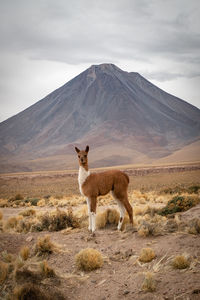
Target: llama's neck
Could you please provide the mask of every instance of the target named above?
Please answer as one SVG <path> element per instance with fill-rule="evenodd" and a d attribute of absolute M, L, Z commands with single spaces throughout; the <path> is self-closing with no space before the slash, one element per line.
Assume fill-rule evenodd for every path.
<path fill-rule="evenodd" d="M 79 183 L 79 189 L 81 194 L 84 195 L 82 190 L 82 186 L 86 179 L 90 174 L 90 170 L 89 172 L 88 167 L 86 168 L 82 166 L 80 166 L 79 169 L 78 181 Z"/>

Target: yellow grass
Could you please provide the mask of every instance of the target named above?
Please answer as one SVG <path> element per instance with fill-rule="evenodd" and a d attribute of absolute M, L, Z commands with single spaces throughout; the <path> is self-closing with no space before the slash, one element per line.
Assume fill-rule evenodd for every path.
<path fill-rule="evenodd" d="M 143 280 L 142 286 L 142 290 L 146 292 L 154 292 L 156 290 L 156 286 L 154 276 L 151 272 L 147 272 L 145 275 L 144 282 Z"/>
<path fill-rule="evenodd" d="M 139 259 L 140 261 L 145 263 L 148 262 L 152 261 L 155 257 L 156 256 L 154 250 L 151 248 L 143 248 L 140 253 Z"/>
<path fill-rule="evenodd" d="M 177 269 L 184 269 L 189 267 L 190 266 L 190 262 L 188 256 L 185 254 L 181 254 L 183 255 L 178 255 L 174 258 L 172 262 L 172 266 Z"/>
<path fill-rule="evenodd" d="M 19 286 L 15 287 L 13 294 L 14 298 L 13 297 L 11 298 L 17 300 L 26 299 L 39 299 L 48 300 L 51 298 L 46 294 L 48 293 L 43 293 L 39 286 L 36 285 L 31 283 L 26 283 L 26 284 Z"/>
<path fill-rule="evenodd" d="M 20 250 L 20 255 L 23 260 L 27 260 L 28 259 L 30 254 L 30 250 L 28 246 L 23 246 Z"/>
<path fill-rule="evenodd" d="M 36 215 L 36 211 L 33 209 L 29 209 L 25 210 L 21 212 L 20 211 L 20 215 L 25 216 L 23 217 L 34 216 Z"/>
<path fill-rule="evenodd" d="M 88 248 L 81 250 L 75 257 L 75 262 L 78 269 L 81 269 L 85 271 L 91 271 L 96 269 L 102 267 L 103 263 L 103 258 L 100 252 L 94 249 L 90 248 Z"/>
<path fill-rule="evenodd" d="M 50 254 L 57 250 L 58 249 L 56 245 L 50 240 L 50 236 L 46 235 L 45 237 L 39 237 L 37 240 L 36 246 L 35 247 L 35 251 L 37 255 Z"/>
<path fill-rule="evenodd" d="M 40 265 L 42 273 L 44 276 L 45 277 L 54 277 L 55 275 L 55 271 L 50 267 L 49 266 L 46 260 L 45 260 L 41 262 Z"/>
<path fill-rule="evenodd" d="M 5 280 L 8 274 L 8 265 L 5 263 L 1 261 L 0 262 L 0 283 L 2 284 Z"/>
<path fill-rule="evenodd" d="M 14 229 L 12 230 L 16 229 L 17 226 L 20 220 L 22 220 L 23 217 L 21 216 L 13 216 L 15 217 L 11 217 L 4 223 L 3 228 L 3 230 L 7 230 Z"/>

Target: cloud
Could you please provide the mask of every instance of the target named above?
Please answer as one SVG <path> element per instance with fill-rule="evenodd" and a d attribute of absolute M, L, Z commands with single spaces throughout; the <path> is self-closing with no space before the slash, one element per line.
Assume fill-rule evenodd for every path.
<path fill-rule="evenodd" d="M 130 59 L 146 59 L 147 55 L 154 57 L 157 55 L 171 55 L 172 59 L 178 59 L 183 53 L 187 60 L 187 54 L 196 52 L 199 48 L 200 44 L 199 33 L 195 31 L 199 21 L 193 28 L 191 20 L 196 16 L 194 9 L 200 6 L 193 1 L 188 6 L 188 1 L 175 1 L 180 5 L 174 6 L 174 1 L 144 1 L 146 0 L 124 1 L 94 1 L 90 0 L 80 1 L 35 1 L 20 0 L 16 2 L 7 0 L 1 7 L 1 49 L 5 51 L 11 51 L 22 52 L 28 57 L 32 59 L 50 60 L 59 61 L 71 64 L 77 64 L 82 62 L 99 61 L 106 57 L 108 59 L 120 57 L 124 55 Z"/>
<path fill-rule="evenodd" d="M 79 73 L 89 65 L 107 62 L 115 63 L 125 70 L 140 72 L 149 79 L 154 79 L 160 82 L 171 81 L 181 78 L 198 78 L 200 58 L 199 52 L 200 44 L 200 36 L 199 32 L 200 24 L 199 14 L 200 10 L 200 2 L 195 0 L 170 0 L 166 1 L 158 0 L 82 0 L 70 1 L 39 0 L 35 1 L 27 0 L 0 0 L 0 69 L 1 73 L 0 84 L 0 99 L 3 107 L 10 105 L 14 108 L 15 101 L 22 102 L 28 104 L 44 94 L 43 90 L 48 92 Z M 59 71 L 63 78 L 58 76 Z"/>

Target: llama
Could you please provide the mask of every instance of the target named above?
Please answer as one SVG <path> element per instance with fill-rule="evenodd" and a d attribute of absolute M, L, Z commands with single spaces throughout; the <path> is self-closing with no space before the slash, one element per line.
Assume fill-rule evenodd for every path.
<path fill-rule="evenodd" d="M 89 146 L 86 146 L 86 150 L 79 150 L 76 146 L 75 149 L 78 155 L 79 165 L 79 173 L 78 178 L 80 193 L 86 197 L 88 207 L 89 223 L 89 231 L 95 232 L 95 223 L 96 211 L 97 197 L 101 195 L 105 195 L 111 192 L 119 207 L 120 213 L 120 218 L 118 224 L 118 230 L 121 230 L 122 224 L 124 219 L 125 209 L 129 215 L 130 223 L 133 224 L 133 216 L 132 207 L 129 202 L 127 192 L 129 182 L 129 178 L 127 174 L 118 170 L 111 170 L 98 173 L 94 173 L 90 174 L 88 167 L 88 158 Z"/>

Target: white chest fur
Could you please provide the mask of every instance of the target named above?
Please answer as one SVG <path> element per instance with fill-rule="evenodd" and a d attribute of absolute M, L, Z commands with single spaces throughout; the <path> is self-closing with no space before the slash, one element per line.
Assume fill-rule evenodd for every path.
<path fill-rule="evenodd" d="M 85 181 L 86 179 L 90 174 L 90 172 L 85 170 L 81 165 L 79 168 L 78 183 L 79 181 L 79 189 L 81 194 L 84 195 L 82 189 L 82 185 Z"/>

